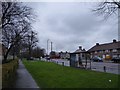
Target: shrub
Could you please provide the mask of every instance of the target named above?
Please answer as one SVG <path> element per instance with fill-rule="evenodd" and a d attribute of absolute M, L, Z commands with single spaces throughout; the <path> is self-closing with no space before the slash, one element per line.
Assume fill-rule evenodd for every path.
<path fill-rule="evenodd" d="M 14 60 L 13 60 L 8 63 L 2 64 L 2 88 L 6 88 L 10 87 L 14 80 L 16 70 L 18 66 L 18 59 Z"/>

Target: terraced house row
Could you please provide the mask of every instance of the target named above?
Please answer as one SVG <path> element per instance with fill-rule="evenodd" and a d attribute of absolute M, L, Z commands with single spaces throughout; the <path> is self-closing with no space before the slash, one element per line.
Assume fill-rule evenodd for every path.
<path fill-rule="evenodd" d="M 116 57 L 120 58 L 120 41 L 116 41 L 114 38 L 113 42 L 103 44 L 95 43 L 97 44 L 88 50 L 88 51 L 90 54 L 90 56 L 91 58 L 95 56 L 98 56 L 104 59 L 109 60 Z"/>
<path fill-rule="evenodd" d="M 75 55 L 75 56 L 80 58 L 82 60 L 86 60 L 87 57 L 88 60 L 91 59 L 96 56 L 101 58 L 105 60 L 112 60 L 112 58 L 120 58 L 120 41 L 118 41 L 114 39 L 112 42 L 108 43 L 101 44 L 97 43 L 95 43 L 97 44 L 88 50 L 87 51 L 83 48 L 81 47 L 83 46 L 78 46 L 80 47 L 76 50 L 74 50 L 76 51 L 71 53 L 69 52 L 61 52 L 56 55 L 60 57 L 59 58 L 63 59 L 67 59 L 72 58 L 69 56 L 73 55 L 71 56 Z M 58 52 L 53 52 L 56 53 Z"/>

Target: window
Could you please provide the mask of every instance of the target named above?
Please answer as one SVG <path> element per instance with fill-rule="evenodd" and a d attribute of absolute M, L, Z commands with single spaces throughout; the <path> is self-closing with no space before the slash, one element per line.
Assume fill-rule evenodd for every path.
<path fill-rule="evenodd" d="M 109 52 L 109 50 L 105 50 L 105 52 Z"/>
<path fill-rule="evenodd" d="M 95 54 L 97 54 L 97 51 L 95 51 Z"/>
<path fill-rule="evenodd" d="M 102 49 L 100 52 L 101 53 L 103 53 Z"/>
<path fill-rule="evenodd" d="M 113 55 L 113 58 L 117 57 L 117 55 Z"/>
<path fill-rule="evenodd" d="M 112 53 L 113 52 L 117 52 L 117 49 L 113 49 Z"/>
<path fill-rule="evenodd" d="M 82 57 L 84 57 L 86 56 L 82 54 Z"/>

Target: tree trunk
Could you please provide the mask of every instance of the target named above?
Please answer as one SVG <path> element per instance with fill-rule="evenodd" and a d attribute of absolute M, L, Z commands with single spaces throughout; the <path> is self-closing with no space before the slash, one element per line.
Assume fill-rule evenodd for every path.
<path fill-rule="evenodd" d="M 15 58 L 15 53 L 13 51 L 13 61 Z"/>
<path fill-rule="evenodd" d="M 31 46 L 29 46 L 29 53 L 28 57 L 29 55 L 28 59 L 32 58 L 31 57 Z"/>
<path fill-rule="evenodd" d="M 4 57 L 3 63 L 7 62 L 7 58 L 10 51 L 14 45 L 11 45 L 10 47 L 5 54 Z"/>
<path fill-rule="evenodd" d="M 17 51 L 16 52 L 16 48 L 19 49 L 19 48 L 14 45 L 13 50 L 13 60 L 15 60 L 16 53 Z"/>

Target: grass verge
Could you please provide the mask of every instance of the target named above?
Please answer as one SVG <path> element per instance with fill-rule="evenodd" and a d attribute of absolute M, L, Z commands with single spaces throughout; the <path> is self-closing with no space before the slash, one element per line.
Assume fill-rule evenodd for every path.
<path fill-rule="evenodd" d="M 26 61 L 24 60 L 23 62 L 25 66 L 31 74 L 37 83 L 39 87 L 44 88 L 118 88 L 118 77 L 119 75 L 112 74 L 108 73 L 92 71 L 88 70 L 82 70 L 70 67 L 67 67 L 55 64 L 55 63 L 39 61 L 31 62 L 33 61 Z M 111 79 L 111 83 L 110 81 Z"/>

